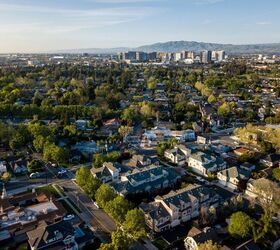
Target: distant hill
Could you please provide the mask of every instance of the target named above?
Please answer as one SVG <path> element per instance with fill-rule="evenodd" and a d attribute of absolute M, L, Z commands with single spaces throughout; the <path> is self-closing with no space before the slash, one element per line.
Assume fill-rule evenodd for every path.
<path fill-rule="evenodd" d="M 106 48 L 102 49 L 98 48 L 80 49 L 67 50 L 61 51 L 56 51 L 62 53 L 94 53 L 98 54 L 111 53 L 117 53 L 130 50 L 138 51 L 151 52 L 175 52 L 185 50 L 189 50 L 197 52 L 203 50 L 225 50 L 229 54 L 234 54 L 257 53 L 280 54 L 280 43 L 260 44 L 250 44 L 242 45 L 226 44 L 210 43 L 191 41 L 168 41 L 170 42 L 157 43 L 149 45 L 142 46 L 135 48 L 122 47 L 116 48 Z"/>

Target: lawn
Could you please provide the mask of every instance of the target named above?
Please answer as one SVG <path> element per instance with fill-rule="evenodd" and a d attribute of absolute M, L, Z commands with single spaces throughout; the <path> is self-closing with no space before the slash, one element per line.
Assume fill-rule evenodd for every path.
<path fill-rule="evenodd" d="M 69 213 L 74 214 L 72 213 L 76 214 L 75 213 L 68 203 L 64 200 L 60 200 L 60 202 L 67 211 Z M 72 202 L 68 199 L 67 200 L 80 214 L 81 212 L 81 211 L 77 206 L 77 205 Z"/>
<path fill-rule="evenodd" d="M 170 245 L 161 237 L 157 238 L 154 242 L 153 240 L 153 244 L 158 248 L 161 249 L 165 249 Z"/>
<path fill-rule="evenodd" d="M 37 188 L 37 190 L 46 191 L 50 192 L 55 198 L 59 198 L 60 196 L 56 189 L 51 185 L 46 185 L 48 186 L 44 186 Z"/>

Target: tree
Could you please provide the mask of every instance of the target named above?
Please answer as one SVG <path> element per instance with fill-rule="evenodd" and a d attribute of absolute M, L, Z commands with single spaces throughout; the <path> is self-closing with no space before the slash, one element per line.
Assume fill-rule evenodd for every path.
<path fill-rule="evenodd" d="M 98 189 L 95 194 L 95 197 L 96 201 L 100 207 L 105 208 L 107 203 L 111 201 L 117 196 L 113 189 L 108 185 L 106 184 L 102 184 Z"/>
<path fill-rule="evenodd" d="M 264 213 L 259 220 L 255 222 L 253 229 L 253 238 L 255 242 L 257 242 L 262 239 L 269 233 L 271 233 L 275 236 L 276 236 L 278 231 L 279 231 L 279 225 L 273 221 L 273 220 L 269 213 Z"/>
<path fill-rule="evenodd" d="M 223 117 L 227 117 L 229 115 L 230 111 L 230 109 L 228 103 L 224 102 L 218 109 L 218 115 Z"/>
<path fill-rule="evenodd" d="M 258 201 L 261 205 L 265 213 L 267 213 L 271 218 L 273 213 L 277 213 L 280 214 L 280 202 L 279 204 L 280 196 L 280 189 L 277 183 L 274 182 L 267 179 L 262 178 L 254 181 L 254 189 L 257 196 Z"/>
<path fill-rule="evenodd" d="M 7 182 L 10 181 L 11 177 L 11 173 L 7 172 L 5 172 L 5 174 L 4 172 L 1 178 L 1 179 L 3 182 Z"/>
<path fill-rule="evenodd" d="M 216 99 L 214 95 L 212 93 L 208 98 L 208 102 L 211 104 L 215 103 L 216 101 Z"/>
<path fill-rule="evenodd" d="M 92 198 L 95 197 L 95 194 L 98 189 L 101 185 L 102 184 L 100 180 L 96 178 L 91 174 L 89 169 L 84 166 L 83 166 L 79 168 L 76 173 L 76 181 L 79 186 Z"/>
<path fill-rule="evenodd" d="M 126 234 L 120 230 L 118 230 L 112 233 L 112 242 L 109 244 L 101 244 L 99 250 L 125 250 L 129 249 L 130 246 L 132 242 Z"/>
<path fill-rule="evenodd" d="M 150 77 L 147 82 L 147 88 L 153 90 L 156 88 L 156 79 L 154 77 Z"/>
<path fill-rule="evenodd" d="M 273 169 L 273 175 L 274 179 L 277 179 L 275 180 L 280 181 L 280 168 L 277 168 Z"/>
<path fill-rule="evenodd" d="M 57 163 L 63 163 L 67 162 L 69 154 L 68 150 L 65 149 L 55 145 L 56 144 L 50 143 L 48 143 L 44 146 L 43 155 L 44 160 L 49 161 L 53 161 Z"/>
<path fill-rule="evenodd" d="M 129 211 L 126 216 L 125 218 L 125 222 L 123 224 L 124 232 L 130 237 L 134 240 L 138 240 L 139 238 L 147 236 L 146 235 L 146 226 L 145 222 L 144 215 L 139 209 L 135 208 L 135 209 Z"/>
<path fill-rule="evenodd" d="M 106 204 L 105 209 L 117 223 L 123 223 L 125 219 L 125 217 L 127 213 L 131 207 L 131 204 L 122 196 L 117 196 L 115 199 L 110 201 Z"/>
<path fill-rule="evenodd" d="M 229 233 L 235 237 L 238 238 L 245 238 L 251 235 L 253 226 L 253 221 L 250 216 L 243 212 L 235 212 L 237 213 L 233 213 L 230 218 L 230 223 L 228 229 Z"/>
<path fill-rule="evenodd" d="M 209 240 L 201 244 L 199 244 L 197 250 L 218 250 L 222 249 L 221 246 L 215 243 L 211 240 Z"/>
<path fill-rule="evenodd" d="M 41 161 L 37 160 L 33 159 L 35 160 L 33 160 L 29 163 L 27 167 L 28 168 L 28 172 L 30 173 L 43 171 L 42 170 L 43 165 Z"/>
<path fill-rule="evenodd" d="M 102 167 L 103 164 L 106 160 L 104 155 L 100 153 L 96 153 L 98 154 L 94 154 L 93 157 L 93 166 L 94 168 L 98 168 Z"/>
<path fill-rule="evenodd" d="M 119 134 L 124 138 L 125 141 L 125 139 L 132 131 L 133 130 L 132 127 L 128 126 L 121 126 L 118 130 Z"/>

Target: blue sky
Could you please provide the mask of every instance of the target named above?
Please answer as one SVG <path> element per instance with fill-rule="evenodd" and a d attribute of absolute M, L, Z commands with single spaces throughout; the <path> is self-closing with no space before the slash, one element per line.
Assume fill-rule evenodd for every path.
<path fill-rule="evenodd" d="M 250 43 L 259 43 L 280 42 L 279 26 L 280 22 L 280 0 L 275 0 L 0 0 L 0 52 L 32 52 L 62 49 L 129 46 L 131 47 L 153 43 L 174 40 L 183 40 L 239 44 Z"/>

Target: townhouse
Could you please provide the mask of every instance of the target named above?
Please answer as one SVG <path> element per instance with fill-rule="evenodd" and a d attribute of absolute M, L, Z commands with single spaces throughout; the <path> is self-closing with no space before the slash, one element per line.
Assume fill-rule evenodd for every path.
<path fill-rule="evenodd" d="M 210 188 L 198 185 L 192 185 L 185 188 L 181 189 L 177 191 L 172 191 L 166 195 L 162 196 L 157 196 L 154 201 L 150 203 L 144 203 L 140 204 L 140 208 L 144 213 L 147 226 L 156 232 L 161 232 L 177 226 L 182 222 L 186 222 L 194 218 L 198 217 L 200 213 L 200 209 L 203 207 L 208 208 L 211 206 L 217 207 L 220 201 L 220 196 L 211 189 Z"/>

